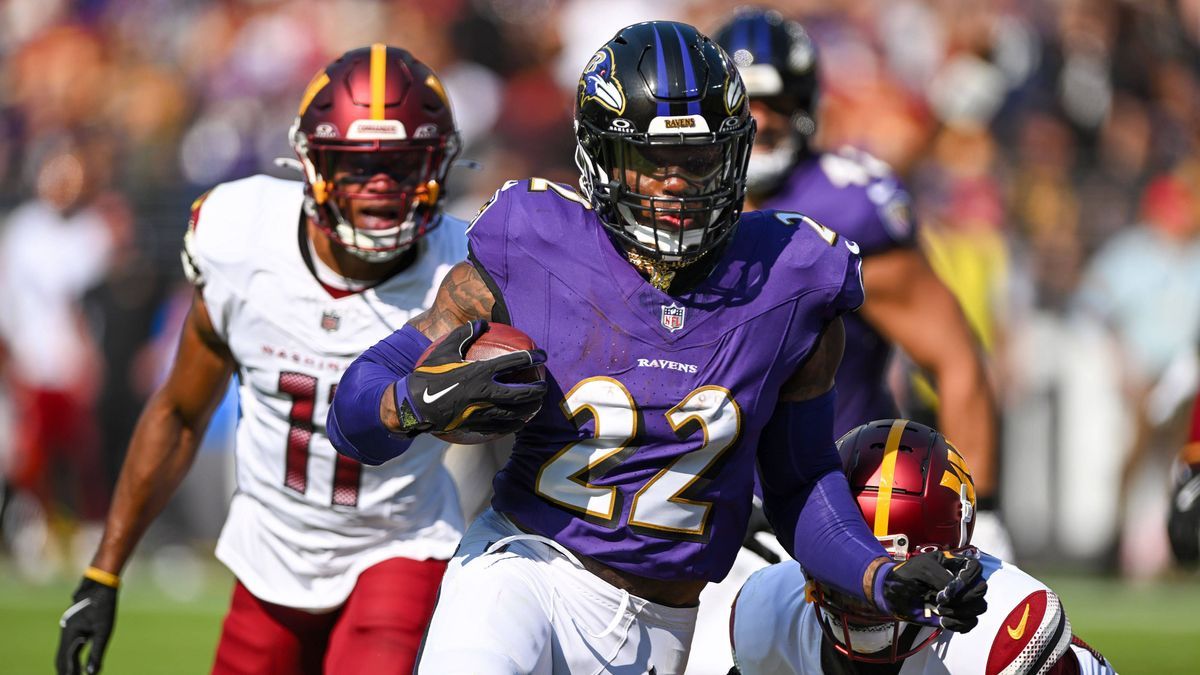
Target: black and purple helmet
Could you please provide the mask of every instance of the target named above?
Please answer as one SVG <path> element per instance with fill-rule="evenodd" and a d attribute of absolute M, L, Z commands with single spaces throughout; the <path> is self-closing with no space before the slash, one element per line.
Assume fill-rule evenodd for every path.
<path fill-rule="evenodd" d="M 688 261 L 720 246 L 736 226 L 743 206 L 746 166 L 754 132 L 745 89 L 731 59 L 716 43 L 688 24 L 656 20 L 623 28 L 594 54 L 580 77 L 576 101 L 577 164 L 581 172 L 580 186 L 611 235 L 625 248 L 650 259 Z M 665 194 L 645 192 L 646 185 L 669 180 L 677 188 Z"/>

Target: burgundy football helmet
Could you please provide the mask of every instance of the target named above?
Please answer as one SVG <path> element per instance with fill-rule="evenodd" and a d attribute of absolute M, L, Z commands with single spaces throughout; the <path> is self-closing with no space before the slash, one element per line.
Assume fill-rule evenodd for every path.
<path fill-rule="evenodd" d="M 891 556 L 900 563 L 917 554 L 935 550 L 967 550 L 975 523 L 975 494 L 972 476 L 961 454 L 936 430 L 908 420 L 878 420 L 850 430 L 837 443 L 851 490 L 869 526 Z M 940 628 L 910 648 L 900 649 L 901 634 L 907 624 L 815 581 L 810 581 L 810 595 L 820 609 L 817 614 L 823 630 L 837 650 L 852 660 L 891 664 L 918 652 L 938 637 Z"/>
<path fill-rule="evenodd" d="M 290 137 L 306 178 L 305 209 L 311 219 L 336 242 L 363 259 L 379 262 L 393 258 L 437 225 L 447 172 L 461 146 L 448 99 L 439 79 L 430 68 L 413 57 L 408 51 L 378 43 L 347 52 L 317 74 L 305 90 Z"/>

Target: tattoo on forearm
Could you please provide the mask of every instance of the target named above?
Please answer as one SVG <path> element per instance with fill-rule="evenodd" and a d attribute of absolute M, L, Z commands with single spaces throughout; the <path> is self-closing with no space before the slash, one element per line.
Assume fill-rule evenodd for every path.
<path fill-rule="evenodd" d="M 435 339 L 449 332 L 458 325 L 477 319 L 490 319 L 492 309 L 495 301 L 490 290 L 472 264 L 465 261 L 454 266 L 442 281 L 433 306 L 428 310 L 414 318 L 411 322 L 415 327 L 431 339 Z"/>

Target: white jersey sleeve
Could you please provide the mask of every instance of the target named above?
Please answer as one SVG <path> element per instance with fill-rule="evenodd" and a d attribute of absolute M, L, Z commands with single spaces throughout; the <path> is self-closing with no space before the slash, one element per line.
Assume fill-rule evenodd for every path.
<path fill-rule="evenodd" d="M 1072 634 L 1070 624 L 1058 596 L 1043 583 L 1011 564 L 985 553 L 980 555 L 988 585 L 987 595 L 988 609 L 972 632 L 961 634 L 945 632 L 927 651 L 938 652 L 944 650 L 942 660 L 949 672 L 1023 674 L 1046 673 L 1069 650 Z"/>
<path fill-rule="evenodd" d="M 403 456 L 380 467 L 366 467 L 337 454 L 325 435 L 325 417 L 340 376 L 356 356 L 428 307 L 445 272 L 466 257 L 465 223 L 447 216 L 419 242 L 420 252 L 413 265 L 378 285 L 356 293 L 338 292 L 321 284 L 312 272 L 312 252 L 302 208 L 303 183 L 259 176 L 217 186 L 195 205 L 184 248 L 184 269 L 200 289 L 216 331 L 236 359 L 240 412 L 236 442 L 236 492 L 215 553 L 255 596 L 272 603 L 312 610 L 333 609 L 346 599 L 362 570 L 389 557 L 449 559 L 464 528 L 455 488 L 441 461 L 446 444 L 430 436 L 421 436 Z"/>
<path fill-rule="evenodd" d="M 986 554 L 980 555 L 988 582 L 988 609 L 976 627 L 968 633 L 943 632 L 931 645 L 906 659 L 898 675 L 979 675 L 999 673 L 1017 675 L 1048 673 L 1071 647 L 1071 628 L 1058 597 L 1045 585 L 1014 566 Z M 743 675 L 807 673 L 823 673 L 821 662 L 822 642 L 826 639 L 819 625 L 816 606 L 805 600 L 805 579 L 798 563 L 788 560 L 757 572 L 745 583 L 733 610 L 732 631 L 735 662 Z"/>
<path fill-rule="evenodd" d="M 735 664 L 742 675 L 786 675 L 794 673 L 821 673 L 820 653 L 823 635 L 815 614 L 816 608 L 806 600 L 805 589 L 807 581 L 798 562 L 789 559 L 757 571 L 744 584 L 735 601 L 731 618 L 731 638 Z"/>

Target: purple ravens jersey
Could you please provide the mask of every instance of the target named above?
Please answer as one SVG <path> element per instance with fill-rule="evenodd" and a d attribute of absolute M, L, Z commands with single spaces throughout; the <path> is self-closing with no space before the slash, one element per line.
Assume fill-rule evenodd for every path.
<path fill-rule="evenodd" d="M 861 151 L 845 148 L 836 153 L 824 153 L 807 158 L 794 168 L 778 192 L 764 202 L 763 208 L 799 211 L 858 244 L 864 257 L 916 244 L 915 224 L 910 214 L 909 197 L 885 163 Z M 842 363 L 836 376 L 837 398 L 835 436 L 840 436 L 854 427 L 873 420 L 898 417 L 896 405 L 885 381 L 892 345 L 857 313 L 845 318 L 846 345 Z"/>
<path fill-rule="evenodd" d="M 541 412 L 518 434 L 511 459 L 496 477 L 493 505 L 526 528 L 613 567 L 648 578 L 720 580 L 727 573 L 741 544 L 751 504 L 758 437 L 775 408 L 782 386 L 808 356 L 829 320 L 862 304 L 859 258 L 852 243 L 796 213 L 745 213 L 719 264 L 706 281 L 688 293 L 672 297 L 650 285 L 614 246 L 588 203 L 568 188 L 537 178 L 506 183 L 469 228 L 470 255 L 499 299 L 492 316 L 527 332 L 546 353 L 549 391 Z"/>

